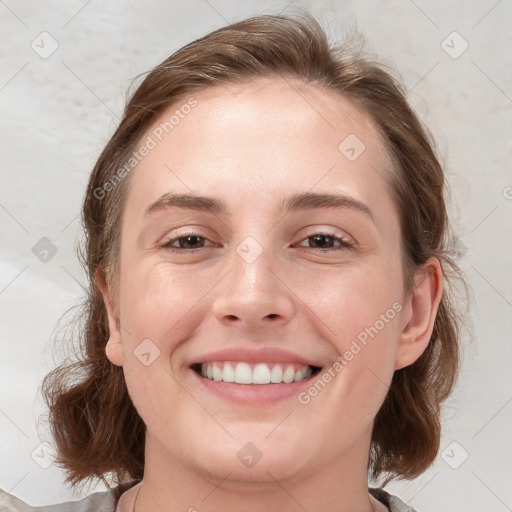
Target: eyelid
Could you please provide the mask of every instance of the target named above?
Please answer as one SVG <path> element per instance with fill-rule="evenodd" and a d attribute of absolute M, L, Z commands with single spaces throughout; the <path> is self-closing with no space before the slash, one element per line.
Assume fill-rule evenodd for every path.
<path fill-rule="evenodd" d="M 175 243 L 177 240 L 191 236 L 201 238 L 211 243 L 209 247 L 217 245 L 207 236 L 202 234 L 197 230 L 189 230 L 182 233 L 177 233 L 170 237 L 164 237 L 163 241 L 158 243 L 157 246 L 160 248 L 168 248 L 171 250 L 176 249 L 176 251 L 191 252 L 198 252 L 206 247 L 202 247 L 197 249 L 185 249 L 176 247 L 172 247 L 171 244 Z"/>
<path fill-rule="evenodd" d="M 298 241 L 298 247 L 302 247 L 313 252 L 327 254 L 344 250 L 354 250 L 357 244 L 352 237 L 346 235 L 345 233 L 337 234 L 333 228 L 315 228 L 308 226 L 314 230 L 309 234 L 304 234 Z M 177 233 L 158 244 L 159 248 L 165 249 L 175 253 L 199 253 L 205 250 L 209 247 L 217 245 L 216 243 L 211 241 L 209 237 L 202 234 L 200 230 L 195 230 L 191 228 L 186 229 L 188 230 L 181 233 Z M 305 247 L 299 244 L 301 244 L 309 239 L 319 235 L 331 238 L 338 242 L 338 245 L 330 248 L 325 248 Z M 176 247 L 172 246 L 180 239 L 189 237 L 192 236 L 203 239 L 208 242 L 212 242 L 207 247 L 191 248 L 191 249 Z"/>
<path fill-rule="evenodd" d="M 320 234 L 331 235 L 329 236 L 344 238 L 353 243 L 357 243 L 357 240 L 346 231 L 339 228 L 335 227 L 325 224 L 312 224 L 307 226 L 306 226 L 299 231 L 299 233 L 307 233 L 302 237 L 306 238 L 315 234 Z"/>
<path fill-rule="evenodd" d="M 201 225 L 186 225 L 188 226 L 178 227 L 173 229 L 166 233 L 162 236 L 162 240 L 167 241 L 175 239 L 192 235 L 199 236 L 208 239 L 215 238 L 210 235 L 211 231 L 212 230 Z"/>
<path fill-rule="evenodd" d="M 335 233 L 330 230 L 316 230 L 313 234 L 303 237 L 301 237 L 300 242 L 301 243 L 309 239 L 319 235 L 329 237 L 333 239 L 339 243 L 339 245 L 331 248 L 324 249 L 311 247 L 309 249 L 315 252 L 322 253 L 328 253 L 349 249 L 354 249 L 356 244 L 351 239 L 347 237 L 343 234 L 339 235 Z M 303 247 L 300 244 L 299 247 Z"/>

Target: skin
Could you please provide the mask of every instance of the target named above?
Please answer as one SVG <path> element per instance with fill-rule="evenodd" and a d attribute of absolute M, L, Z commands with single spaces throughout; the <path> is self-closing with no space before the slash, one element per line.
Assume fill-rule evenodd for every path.
<path fill-rule="evenodd" d="M 387 180 L 392 167 L 373 120 L 345 98 L 333 92 L 296 82 L 261 78 L 249 84 L 215 86 L 194 94 L 197 104 L 131 173 L 122 222 L 119 299 L 116 303 L 100 274 L 96 275 L 108 308 L 110 336 L 105 353 L 113 364 L 122 366 L 133 403 L 147 426 L 145 475 L 136 506 L 137 512 L 153 510 L 176 512 L 194 507 L 200 512 L 325 510 L 335 512 L 387 510 L 368 494 L 367 465 L 373 421 L 383 401 L 395 370 L 411 364 L 426 350 L 442 293 L 442 273 L 438 260 L 429 259 L 410 296 L 405 295 L 399 251 L 400 235 L 399 221 Z M 274 405 L 256 406 L 231 403 L 204 390 L 188 366 L 210 351 L 233 346 L 285 348 L 328 368 L 365 328 L 374 324 L 396 302 L 403 308 L 306 406 L 293 397 Z M 286 196 L 305 191 L 345 193 L 370 207 L 376 223 L 363 213 L 347 208 L 315 208 L 278 215 L 275 209 Z M 230 216 L 175 208 L 162 210 L 144 219 L 145 209 L 165 192 L 186 193 L 216 197 L 228 204 Z M 188 233 L 188 228 L 201 238 L 193 252 L 177 254 L 157 245 Z M 348 134 L 356 134 L 367 148 L 355 161 L 349 161 L 337 148 Z M 317 245 L 309 238 L 326 229 L 355 243 L 353 250 L 333 245 Z M 249 265 L 235 250 L 248 235 L 261 245 L 263 253 Z M 133 354 L 142 340 L 150 338 L 161 353 L 148 367 Z M 263 454 L 252 468 L 241 463 L 236 453 L 249 441 Z M 179 106 L 175 104 L 159 117 L 141 141 Z M 313 251 L 323 247 L 340 249 L 322 254 Z"/>

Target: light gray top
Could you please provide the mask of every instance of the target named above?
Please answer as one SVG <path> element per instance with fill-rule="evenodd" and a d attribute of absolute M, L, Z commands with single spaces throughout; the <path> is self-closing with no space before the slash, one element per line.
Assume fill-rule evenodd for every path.
<path fill-rule="evenodd" d="M 117 504 L 121 495 L 130 488 L 140 482 L 140 480 L 134 480 L 134 481 L 123 483 L 106 491 L 95 493 L 81 500 L 39 507 L 32 507 L 15 496 L 0 489 L 0 512 L 116 512 Z M 409 506 L 397 497 L 380 488 L 370 488 L 369 491 L 375 498 L 383 503 L 389 508 L 390 512 L 416 512 L 413 508 Z"/>

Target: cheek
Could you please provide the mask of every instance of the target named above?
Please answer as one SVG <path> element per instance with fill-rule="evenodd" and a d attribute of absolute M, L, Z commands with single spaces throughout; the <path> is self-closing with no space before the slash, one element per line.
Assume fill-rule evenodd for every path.
<path fill-rule="evenodd" d="M 146 426 L 148 433 L 162 439 L 168 436 L 177 437 L 180 424 L 175 420 L 180 414 L 180 399 L 182 402 L 181 388 L 170 372 L 167 365 L 163 363 L 162 355 L 148 367 L 135 360 L 132 365 L 123 367 L 127 389 L 134 406 Z"/>
<path fill-rule="evenodd" d="M 124 362 L 123 369 L 129 394 L 137 411 L 150 431 L 157 436 L 166 436 L 176 425 L 175 415 L 183 398 L 183 389 L 171 364 L 171 357 L 179 345 L 190 333 L 190 322 L 193 315 L 193 308 L 200 295 L 195 289 L 195 282 L 191 275 L 187 280 L 180 271 L 161 265 L 151 267 L 140 264 L 121 275 L 121 314 L 125 327 L 122 334 Z"/>
<path fill-rule="evenodd" d="M 379 331 L 396 332 L 396 318 L 401 307 L 402 291 L 402 285 L 398 265 L 389 264 L 374 264 L 352 269 L 340 269 L 340 272 L 324 282 L 324 292 L 318 296 L 316 307 L 330 323 L 332 339 L 339 340 L 339 348 L 343 348 L 343 341 L 355 339 L 359 336 L 362 342 L 369 328 L 374 333 L 374 326 Z"/>
<path fill-rule="evenodd" d="M 399 265 L 387 264 L 376 265 L 348 272 L 340 273 L 338 280 L 332 280 L 328 286 L 331 292 L 324 294 L 325 300 L 317 306 L 319 311 L 328 311 L 328 340 L 339 355 L 331 373 L 341 376 L 340 401 L 353 400 L 354 408 L 362 398 L 367 404 L 370 400 L 377 408 L 384 398 L 392 378 L 399 335 L 400 313 L 403 307 L 402 301 L 402 285 Z"/>
<path fill-rule="evenodd" d="M 205 283 L 192 273 L 161 264 L 152 266 L 142 265 L 132 267 L 133 271 L 125 273 L 121 280 L 122 293 L 121 314 L 124 319 L 126 328 L 124 339 L 128 336 L 130 346 L 147 338 L 151 339 L 162 351 L 168 354 L 173 349 L 174 345 L 184 333 L 188 318 L 194 313 L 194 307 L 204 293 Z"/>
<path fill-rule="evenodd" d="M 331 314 L 336 317 L 329 324 L 334 334 L 330 334 L 329 341 L 338 355 L 325 370 L 326 392 L 317 393 L 323 387 L 321 383 L 315 384 L 306 392 L 311 394 L 302 398 L 307 401 L 318 395 L 318 407 L 330 411 L 331 423 L 346 432 L 348 438 L 357 437 L 360 431 L 371 424 L 386 396 L 393 376 L 399 330 L 399 321 L 402 304 L 396 298 L 397 294 L 390 294 L 384 289 L 379 292 L 372 288 L 372 294 L 365 293 L 363 286 L 357 288 L 353 288 L 349 294 L 338 294 L 335 307 L 331 304 Z M 339 403 L 339 407 L 332 406 Z M 344 443 L 340 440 L 335 442 Z"/>

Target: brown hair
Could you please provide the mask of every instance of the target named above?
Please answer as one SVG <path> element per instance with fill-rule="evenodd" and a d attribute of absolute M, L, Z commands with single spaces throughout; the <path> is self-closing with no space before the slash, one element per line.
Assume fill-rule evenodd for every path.
<path fill-rule="evenodd" d="M 307 12 L 291 16 L 265 15 L 253 17 L 219 29 L 186 45 L 161 63 L 148 74 L 128 101 L 120 124 L 101 154 L 91 174 L 83 204 L 82 219 L 86 232 L 85 256 L 80 256 L 90 278 L 88 294 L 81 308 L 80 354 L 76 362 L 67 361 L 47 375 L 43 382 L 43 394 L 49 409 L 49 421 L 57 450 L 56 462 L 68 471 L 66 481 L 76 487 L 82 480 L 98 478 L 109 485 L 105 477 L 112 474 L 116 483 L 132 478 L 142 478 L 144 469 L 145 425 L 134 407 L 127 391 L 122 368 L 111 364 L 104 353 L 109 335 L 106 310 L 102 295 L 95 281 L 95 271 L 103 272 L 115 298 L 121 221 L 127 178 L 117 185 L 105 186 L 119 180 L 120 172 L 147 129 L 162 110 L 209 86 L 230 82 L 247 82 L 262 76 L 300 79 L 305 83 L 339 92 L 373 118 L 394 164 L 391 178 L 394 200 L 400 217 L 402 245 L 401 252 L 406 292 L 410 294 L 414 275 L 430 257 L 438 258 L 444 271 L 445 287 L 429 345 L 417 361 L 395 373 L 387 396 L 375 419 L 368 470 L 373 478 L 387 473 L 389 478 L 414 478 L 427 469 L 435 459 L 440 443 L 441 404 L 452 391 L 458 370 L 461 317 L 454 306 L 454 296 L 447 285 L 457 278 L 467 287 L 458 265 L 449 255 L 449 226 L 444 196 L 445 176 L 436 155 L 432 138 L 407 103 L 405 89 L 382 65 L 366 57 L 350 41 L 332 48 L 320 24 Z"/>

